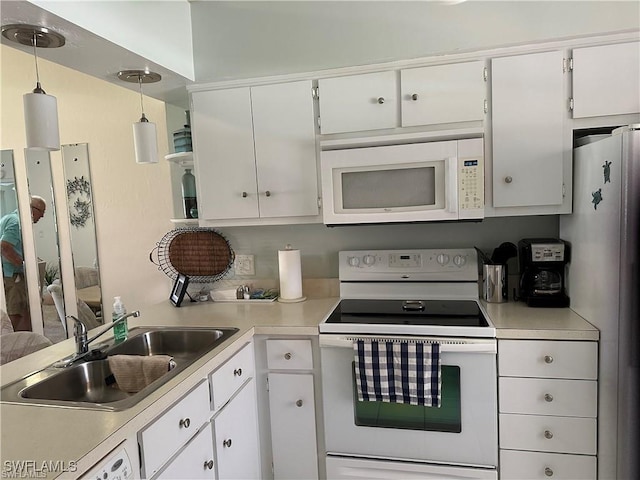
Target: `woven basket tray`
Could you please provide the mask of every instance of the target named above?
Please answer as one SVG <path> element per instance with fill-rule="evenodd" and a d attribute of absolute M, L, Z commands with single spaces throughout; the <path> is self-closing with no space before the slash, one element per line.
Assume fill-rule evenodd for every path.
<path fill-rule="evenodd" d="M 152 251 L 149 256 L 151 262 L 157 265 L 160 270 L 173 279 L 177 278 L 178 274 L 186 275 L 191 282 L 206 283 L 218 280 L 228 272 L 233 263 L 235 256 L 228 241 L 219 233 L 212 229 L 196 227 L 172 230 L 165 235 Z M 156 251 L 157 261 L 152 258 Z"/>

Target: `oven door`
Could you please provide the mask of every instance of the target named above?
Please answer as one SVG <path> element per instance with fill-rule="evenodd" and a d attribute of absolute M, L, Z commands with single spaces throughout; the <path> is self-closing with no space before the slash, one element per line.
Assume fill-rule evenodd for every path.
<path fill-rule="evenodd" d="M 440 343 L 441 373 L 441 408 L 377 402 L 358 402 L 355 384 L 353 340 L 346 336 L 320 334 L 326 448 L 329 455 L 337 455 L 427 462 L 496 469 L 498 459 L 496 339 L 423 338 Z M 415 341 L 421 338 L 411 337 Z"/>

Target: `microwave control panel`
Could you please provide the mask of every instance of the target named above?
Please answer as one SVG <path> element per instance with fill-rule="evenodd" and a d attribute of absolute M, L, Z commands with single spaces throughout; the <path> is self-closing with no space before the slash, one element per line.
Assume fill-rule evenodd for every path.
<path fill-rule="evenodd" d="M 482 210 L 484 207 L 484 180 L 483 157 L 478 157 L 474 158 L 460 158 L 458 163 L 459 207 L 460 211 L 467 210 Z"/>

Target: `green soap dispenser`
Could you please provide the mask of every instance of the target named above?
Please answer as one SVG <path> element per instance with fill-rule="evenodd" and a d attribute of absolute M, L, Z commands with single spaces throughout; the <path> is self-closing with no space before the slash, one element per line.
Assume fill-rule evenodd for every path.
<path fill-rule="evenodd" d="M 118 324 L 113 327 L 113 332 L 116 343 L 119 343 L 127 339 L 128 333 L 127 319 Z M 126 309 L 124 305 L 121 300 L 121 296 L 115 296 L 114 299 L 112 319 L 114 321 L 126 314 Z"/>

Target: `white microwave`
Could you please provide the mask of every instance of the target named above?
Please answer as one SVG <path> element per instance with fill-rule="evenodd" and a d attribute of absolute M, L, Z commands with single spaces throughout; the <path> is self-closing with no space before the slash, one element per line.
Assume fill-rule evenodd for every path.
<path fill-rule="evenodd" d="M 321 158 L 323 220 L 326 225 L 461 220 L 479 220 L 484 218 L 484 165 L 483 142 L 481 138 L 400 145 L 322 151 Z"/>

